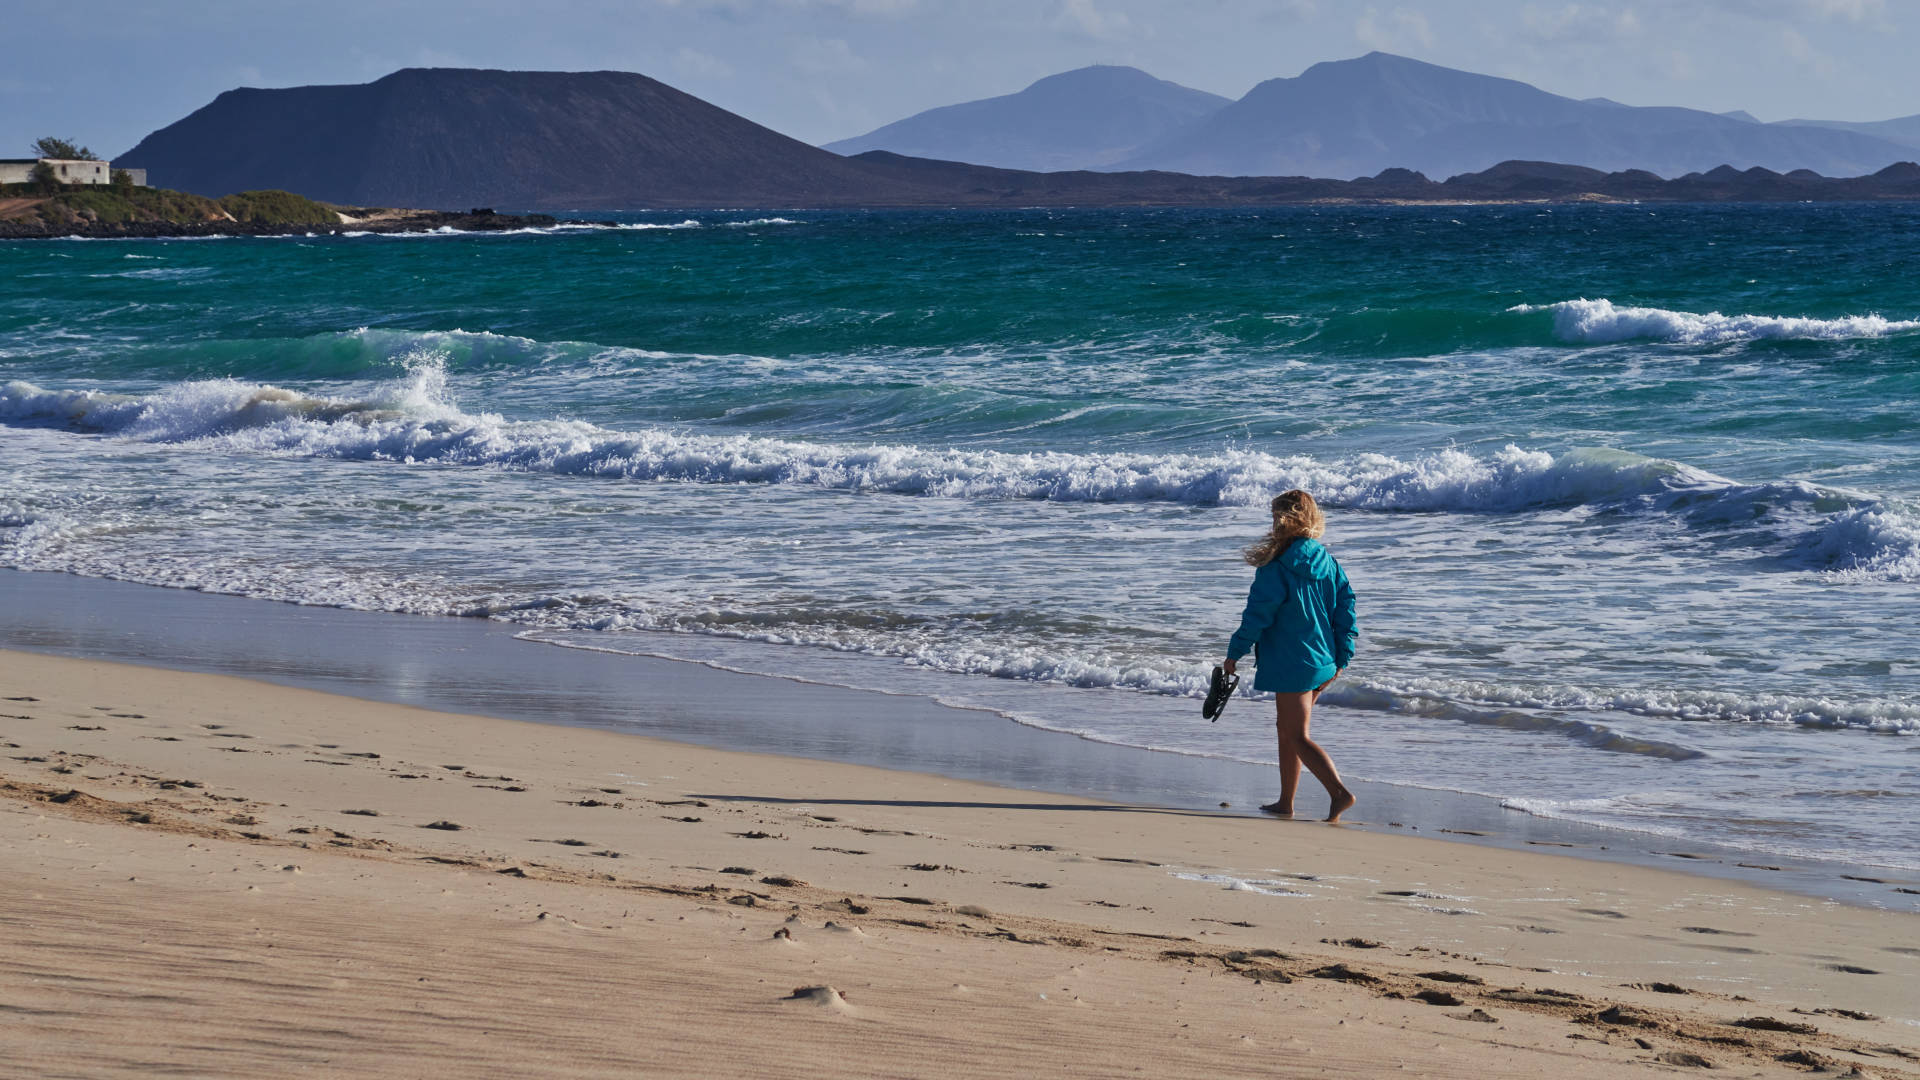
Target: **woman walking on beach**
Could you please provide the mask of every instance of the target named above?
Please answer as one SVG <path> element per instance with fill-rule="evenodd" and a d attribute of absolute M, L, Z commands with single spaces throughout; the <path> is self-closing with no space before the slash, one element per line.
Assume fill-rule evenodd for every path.
<path fill-rule="evenodd" d="M 1262 810 L 1290 817 L 1303 764 L 1326 789 L 1331 799 L 1327 822 L 1336 822 L 1356 802 L 1324 750 L 1308 736 L 1312 710 L 1320 694 L 1350 662 L 1357 632 L 1354 595 L 1344 572 L 1318 539 L 1324 534 L 1325 518 L 1310 493 L 1296 488 L 1272 499 L 1272 527 L 1267 536 L 1244 552 L 1246 561 L 1257 569 L 1238 630 L 1232 636 L 1223 669 L 1232 675 L 1239 659 L 1252 650 L 1256 655 L 1255 690 L 1276 693 L 1277 727 L 1281 797 Z"/>

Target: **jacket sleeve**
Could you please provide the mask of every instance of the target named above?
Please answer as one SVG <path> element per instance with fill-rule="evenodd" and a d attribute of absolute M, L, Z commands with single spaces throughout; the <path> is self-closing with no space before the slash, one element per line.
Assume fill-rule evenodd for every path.
<path fill-rule="evenodd" d="M 1252 650 L 1262 633 L 1276 621 L 1280 607 L 1287 600 L 1287 585 L 1276 564 L 1270 563 L 1257 569 L 1239 627 L 1230 639 L 1227 657 L 1236 661 Z"/>
<path fill-rule="evenodd" d="M 1349 665 L 1354 654 L 1357 635 L 1356 600 L 1348 578 L 1341 569 L 1337 581 L 1335 602 L 1331 615 L 1333 631 L 1334 660 L 1337 667 L 1344 669 Z"/>

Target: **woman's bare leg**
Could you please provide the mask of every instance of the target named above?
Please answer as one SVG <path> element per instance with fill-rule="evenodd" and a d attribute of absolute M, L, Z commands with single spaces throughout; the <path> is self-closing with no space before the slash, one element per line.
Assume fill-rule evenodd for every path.
<path fill-rule="evenodd" d="M 1281 803 L 1290 810 L 1301 766 L 1310 771 L 1329 793 L 1330 805 L 1326 821 L 1335 823 L 1357 801 L 1351 791 L 1343 784 L 1333 763 L 1324 750 L 1309 737 L 1311 714 L 1317 693 L 1304 692 L 1295 694 L 1280 694 L 1276 699 L 1277 720 L 1276 727 L 1280 750 L 1283 789 Z"/>
<path fill-rule="evenodd" d="M 1294 743 L 1289 737 L 1285 717 L 1287 708 L 1286 700 L 1290 695 L 1282 694 L 1277 704 L 1277 720 L 1276 725 L 1281 791 L 1279 799 L 1262 807 L 1265 812 L 1291 818 L 1302 766 L 1302 762 Z"/>

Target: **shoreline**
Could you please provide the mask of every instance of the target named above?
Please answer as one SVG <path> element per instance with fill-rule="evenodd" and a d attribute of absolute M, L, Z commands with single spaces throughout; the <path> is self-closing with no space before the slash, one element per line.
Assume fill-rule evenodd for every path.
<path fill-rule="evenodd" d="M 0 647 L 214 674 L 238 675 L 368 700 L 586 729 L 650 736 L 725 750 L 760 752 L 913 772 L 1033 791 L 1205 812 L 1215 817 L 1272 821 L 1251 809 L 1271 795 L 1271 766 L 1133 747 L 1020 724 L 983 709 L 955 707 L 927 698 L 742 671 L 696 661 L 562 647 L 520 639 L 524 628 L 485 620 L 310 607 L 62 574 L 0 569 Z M 1710 881 L 1730 880 L 1855 905 L 1920 912 L 1920 882 L 1886 868 L 1772 855 L 1508 810 L 1487 796 L 1357 779 L 1351 782 L 1362 798 L 1353 830 L 1423 837 L 1500 850 L 1563 855 L 1585 862 L 1676 870 Z"/>
<path fill-rule="evenodd" d="M 79 225 L 0 221 L 0 241 L 78 239 L 93 240 L 322 237 L 350 238 L 362 235 L 404 236 L 446 232 L 484 234 L 569 227 L 590 230 L 619 228 L 616 222 L 576 214 L 765 212 L 769 213 L 848 212 L 1093 211 L 1235 210 L 1332 208 L 1413 209 L 1540 206 L 1716 206 L 1908 206 L 1920 204 L 1920 187 L 1895 191 L 1864 190 L 1846 195 L 1813 195 L 1801 190 L 1730 190 L 1704 185 L 1673 196 L 1641 191 L 1500 194 L 1496 193 L 1435 197 L 1414 194 L 1314 195 L 1276 199 L 1164 201 L 1025 201 L 1023 191 L 996 202 L 925 202 L 717 207 L 706 202 L 665 200 L 634 207 L 582 207 L 546 212 L 407 211 L 326 225 L 222 221 L 171 222 L 141 221 Z"/>
<path fill-rule="evenodd" d="M 586 223 L 570 219 L 564 220 L 545 214 L 502 214 L 489 210 L 462 211 L 388 211 L 331 225 L 299 225 L 231 220 L 186 222 L 136 221 L 81 225 L 0 221 L 0 240 L 71 239 L 163 239 L 229 237 L 342 236 L 364 233 L 386 235 L 441 231 L 488 233 Z"/>
<path fill-rule="evenodd" d="M 0 1006 L 15 1009 L 5 1059 L 42 1073 L 137 1074 L 160 1063 L 200 1075 L 258 1075 L 294 1064 L 383 1077 L 517 1065 L 544 1075 L 704 1074 L 745 1063 L 796 1075 L 1111 1075 L 1147 1061 L 1164 1077 L 1411 1068 L 1429 1076 L 1610 1076 L 1648 1067 L 1738 1067 L 1764 1077 L 1852 1067 L 1879 1076 L 1920 1076 L 1920 957 L 1911 914 L 1837 905 L 1687 874 L 1345 828 L 1088 800 L 847 764 L 701 747 L 641 736 L 393 706 L 244 679 L 1 651 L 0 916 L 12 944 L 0 961 Z"/>

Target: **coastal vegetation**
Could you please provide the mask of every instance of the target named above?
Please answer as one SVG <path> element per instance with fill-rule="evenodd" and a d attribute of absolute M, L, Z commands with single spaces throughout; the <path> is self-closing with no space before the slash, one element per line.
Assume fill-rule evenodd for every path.
<path fill-rule="evenodd" d="M 387 233 L 441 229 L 484 232 L 555 225 L 551 216 L 499 214 L 491 210 L 445 211 L 338 206 L 282 190 L 250 190 L 215 198 L 170 189 L 135 186 L 126 170 L 115 170 L 109 185 L 46 185 L 38 181 L 0 186 L 0 239 L 24 239 L 79 235 L 99 238 L 234 235 L 275 235 L 293 231 L 344 231 Z"/>
<path fill-rule="evenodd" d="M 134 186 L 121 170 L 116 172 L 114 184 L 58 187 L 50 194 L 39 183 L 0 185 L 0 224 L 75 226 L 141 223 L 178 225 L 228 221 L 272 225 L 331 225 L 340 222 L 339 213 L 324 204 L 284 191 L 251 191 L 214 199 L 175 190 Z"/>
<path fill-rule="evenodd" d="M 236 221 L 288 225 L 334 225 L 341 221 L 339 212 L 326 204 L 282 190 L 256 190 L 228 195 L 218 200 L 219 207 Z"/>

